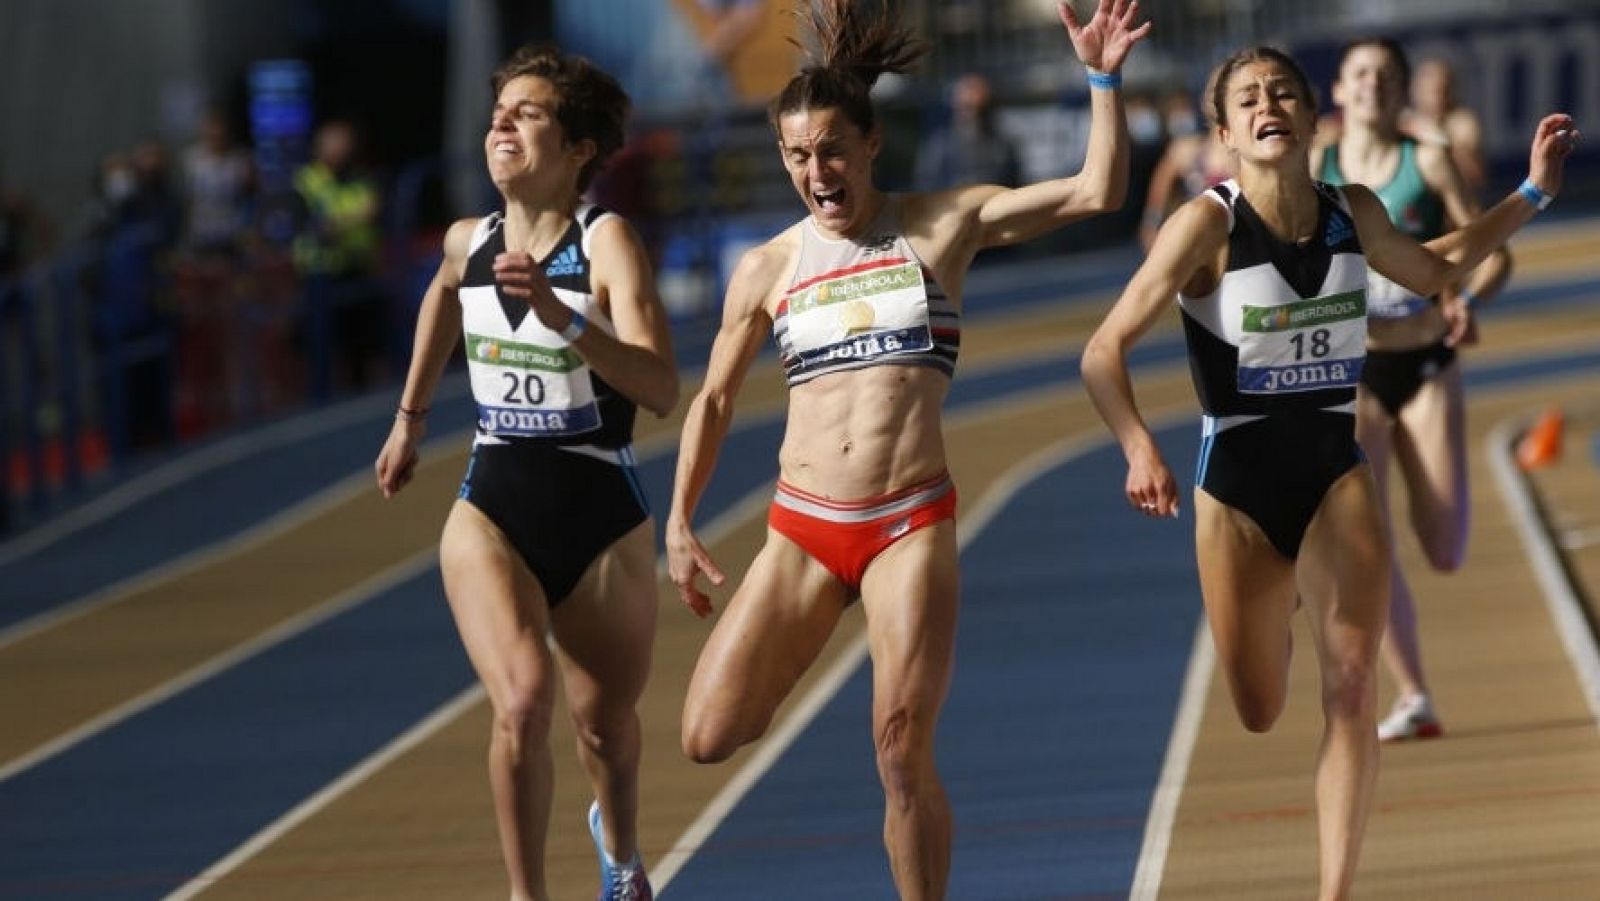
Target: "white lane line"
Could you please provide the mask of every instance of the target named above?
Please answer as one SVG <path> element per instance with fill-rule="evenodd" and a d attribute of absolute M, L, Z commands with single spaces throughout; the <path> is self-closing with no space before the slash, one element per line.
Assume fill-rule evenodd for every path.
<path fill-rule="evenodd" d="M 1513 522 L 1524 546 L 1555 626 L 1573 666 L 1592 715 L 1600 729 L 1600 652 L 1584 610 L 1583 601 L 1572 584 L 1560 553 L 1544 524 L 1531 488 L 1515 462 L 1513 448 L 1517 438 L 1530 424 L 1526 419 L 1512 419 L 1497 424 L 1487 437 L 1487 447 L 1492 467 Z"/>
<path fill-rule="evenodd" d="M 98 609 L 127 599 L 163 581 L 174 579 L 292 531 L 363 494 L 376 490 L 372 471 L 364 470 L 346 477 L 265 520 L 223 540 L 197 548 L 150 569 L 142 571 L 73 601 L 53 607 L 0 629 L 0 649 Z M 429 459 L 459 449 L 467 432 L 456 432 L 428 441 L 420 450 Z"/>
<path fill-rule="evenodd" d="M 468 710 L 483 697 L 481 687 L 468 690 L 350 770 L 345 775 L 264 828 L 169 896 L 168 901 L 191 898 L 239 867 L 287 833 L 327 807 Z M 778 727 L 729 785 L 746 778 L 746 784 L 735 793 L 726 785 L 651 873 L 658 892 L 692 854 L 701 839 L 687 845 L 685 840 L 701 827 L 707 835 L 834 694 L 866 654 L 865 634 L 852 643 L 813 689 Z M 1003 475 L 961 520 L 976 536 L 1020 489 L 1052 467 L 1096 449 L 1109 439 L 1096 431 L 1087 431 L 1036 453 Z M 767 508 L 774 488 L 770 481 L 748 493 L 698 531 L 704 544 L 715 544 Z M 1059 386 L 1014 392 L 989 407 L 961 412 L 946 419 L 957 423 L 1040 402 Z M 783 415 L 782 405 L 743 414 L 744 429 Z M 675 448 L 659 436 L 646 443 L 650 453 Z M 727 807 L 712 822 L 707 815 L 720 801 Z M 771 759 L 757 771 L 750 765 L 770 752 Z M 658 557 L 657 574 L 665 574 L 666 560 Z M 779 744 L 779 734 L 789 730 L 793 732 Z"/>
<path fill-rule="evenodd" d="M 427 739 L 478 703 L 486 694 L 480 684 L 474 684 L 393 741 L 275 821 L 166 897 L 165 901 L 185 901 L 199 894 L 278 839 L 310 818 L 333 801 Z"/>
<path fill-rule="evenodd" d="M 485 695 L 480 683 L 465 691 L 347 771 L 339 778 L 262 829 L 167 897 L 167 901 L 182 901 L 193 897 L 241 866 L 286 834 L 341 798 L 391 763 L 473 708 Z M 720 541 L 745 521 L 765 510 L 774 488 L 769 482 L 752 491 L 706 525 L 700 532 L 708 545 Z M 658 560 L 658 571 L 665 571 L 665 557 Z"/>
<path fill-rule="evenodd" d="M 143 500 L 182 483 L 253 455 L 310 438 L 366 417 L 377 418 L 392 406 L 394 398 L 386 395 L 351 401 L 253 430 L 202 449 L 186 453 L 154 469 L 134 477 L 94 499 L 12 539 L 0 543 L 0 567 L 13 562 L 125 510 Z M 449 400 L 467 393 L 465 377 L 453 376 L 441 384 L 440 398 Z"/>
<path fill-rule="evenodd" d="M 185 453 L 143 474 L 132 477 L 100 496 L 12 538 L 0 541 L 0 567 L 45 548 L 88 527 L 105 520 L 154 495 L 202 475 L 257 454 L 310 438 L 366 417 L 379 419 L 393 407 L 394 396 L 380 392 L 251 430 L 208 447 Z M 450 374 L 442 380 L 435 396 L 435 403 L 467 396 L 471 387 L 464 375 Z M 689 382 L 703 378 L 704 365 L 684 367 L 679 375 Z M 1074 291 L 1062 296 L 1066 300 L 1094 299 L 1105 292 Z M 982 369 L 1002 368 L 1002 363 Z M 1033 277 L 1028 269 L 1024 281 Z"/>
<path fill-rule="evenodd" d="M 1177 713 L 1148 817 L 1129 901 L 1154 901 L 1158 897 L 1176 816 L 1203 718 L 1205 701 L 1215 666 L 1215 653 L 1206 621 L 1201 617 L 1195 636 L 1179 699 Z"/>
<path fill-rule="evenodd" d="M 102 732 L 280 643 L 309 630 L 422 572 L 435 564 L 438 551 L 430 547 L 339 593 L 313 608 L 308 609 L 243 643 L 213 657 L 97 716 L 0 766 L 1 782 Z"/>
<path fill-rule="evenodd" d="M 0 649 L 99 609 L 123 601 L 165 580 L 173 579 L 292 531 L 374 489 L 373 472 L 363 468 L 256 525 L 213 544 L 202 546 L 145 571 L 135 574 L 71 602 L 53 607 L 0 629 Z M 466 451 L 474 431 L 469 428 L 446 433 L 426 441 L 419 450 L 423 458 L 418 465 L 429 465 L 439 458 Z M 676 436 L 662 432 L 635 444 L 635 456 L 642 461 L 674 449 Z M 752 426 L 769 420 L 775 414 L 765 411 L 750 417 Z"/>
<path fill-rule="evenodd" d="M 434 564 L 438 548 L 430 547 L 362 582 L 151 689 L 0 766 L 1 782 L 211 677 L 277 643 L 299 634 Z M 251 544 L 291 530 L 327 510 L 374 489 L 370 472 L 354 474 L 251 530 L 201 552 L 192 553 L 170 563 L 64 607 L 50 611 L 0 631 L 0 647 L 107 604 L 122 599 L 155 582 L 203 565 Z M 429 441 L 422 449 L 427 460 L 457 451 L 472 431 L 462 431 Z M 663 433 L 636 444 L 636 451 L 648 459 L 673 448 Z M 748 498 L 739 511 L 748 511 Z"/>
<path fill-rule="evenodd" d="M 661 861 L 652 868 L 651 879 L 659 896 L 740 801 L 817 716 L 867 656 L 867 641 L 864 633 L 851 642 L 820 679 L 808 691 L 688 827 Z M 958 541 L 962 549 L 978 536 L 1019 492 L 1051 470 L 1107 445 L 1111 438 L 1097 426 L 1044 447 L 1004 472 L 966 515 L 960 518 Z M 986 408 L 984 414 L 993 416 L 995 408 Z M 1018 403 L 1038 402 L 1036 397 Z"/>

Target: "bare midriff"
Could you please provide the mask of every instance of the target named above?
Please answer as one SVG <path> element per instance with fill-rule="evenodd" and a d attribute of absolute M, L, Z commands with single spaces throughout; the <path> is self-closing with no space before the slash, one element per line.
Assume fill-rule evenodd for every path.
<path fill-rule="evenodd" d="M 1367 349 L 1377 351 L 1401 351 L 1417 349 L 1434 344 L 1448 332 L 1448 325 L 1437 303 L 1430 303 L 1428 307 L 1418 314 L 1397 319 L 1368 319 Z"/>
<path fill-rule="evenodd" d="M 779 456 L 781 479 L 801 490 L 831 499 L 845 501 L 875 497 L 932 479 L 945 471 L 946 462 L 941 429 L 941 410 L 951 379 L 932 367 L 889 364 L 825 375 L 790 389 L 786 435 Z"/>

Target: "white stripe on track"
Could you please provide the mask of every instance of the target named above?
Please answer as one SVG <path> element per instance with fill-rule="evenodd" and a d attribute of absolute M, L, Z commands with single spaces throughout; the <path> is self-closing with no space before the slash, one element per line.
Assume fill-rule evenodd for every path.
<path fill-rule="evenodd" d="M 1514 525 L 1521 538 L 1555 626 L 1572 664 L 1592 715 L 1600 729 L 1600 650 L 1584 612 L 1583 601 L 1571 581 L 1561 555 L 1543 521 L 1531 487 L 1515 462 L 1513 448 L 1518 436 L 1528 425 L 1527 420 L 1515 419 L 1498 423 L 1487 437 L 1487 447 L 1492 467 Z"/>
<path fill-rule="evenodd" d="M 197 570 L 257 544 L 291 532 L 312 520 L 365 493 L 375 491 L 372 471 L 364 470 L 344 478 L 283 510 L 268 519 L 220 541 L 191 550 L 162 564 L 127 577 L 73 601 L 56 606 L 0 629 L 0 649 L 106 606 L 125 600 L 154 585 Z M 466 432 L 458 432 L 427 441 L 420 451 L 429 458 L 459 449 Z"/>
<path fill-rule="evenodd" d="M 437 561 L 437 549 L 429 548 L 286 620 L 249 640 L 209 659 L 54 738 L 19 757 L 0 765 L 0 782 L 42 762 L 280 643 L 309 630 L 426 570 Z"/>
<path fill-rule="evenodd" d="M 330 805 L 391 763 L 473 708 L 486 695 L 480 683 L 465 691 L 347 771 L 339 778 L 262 829 L 167 897 L 165 901 L 186 901 L 237 869 L 277 840 Z M 707 543 L 714 543 L 766 508 L 774 487 L 769 483 L 751 491 L 701 530 Z M 665 558 L 658 560 L 658 573 L 665 573 Z"/>
<path fill-rule="evenodd" d="M 436 733 L 479 702 L 486 694 L 481 684 L 474 684 L 380 750 L 269 825 L 185 884 L 166 896 L 165 901 L 185 901 L 201 893 L 256 854 L 299 825 L 336 799 Z"/>
<path fill-rule="evenodd" d="M 166 901 L 186 901 L 235 870 L 283 836 L 367 780 L 371 776 L 473 707 L 484 696 L 480 685 L 463 693 L 348 771 L 343 776 L 251 837 L 169 896 Z M 771 760 L 757 771 L 750 766 L 771 746 L 773 762 L 833 695 L 867 653 L 864 634 L 852 643 L 813 689 L 695 821 L 652 872 L 651 882 L 662 888 L 694 852 L 685 841 L 701 827 L 708 836 L 737 801 L 771 765 Z M 1048 469 L 1097 449 L 1110 439 L 1096 428 L 1046 447 L 1002 475 L 962 521 L 976 536 L 1016 493 Z M 774 487 L 771 481 L 753 490 L 697 531 L 705 544 L 716 544 L 749 519 L 759 516 L 769 505 Z M 1015 391 L 994 402 L 979 404 L 946 418 L 946 427 L 1044 401 L 1062 385 Z M 773 403 L 741 414 L 741 428 L 749 428 L 784 415 L 784 405 Z M 675 449 L 675 445 L 659 435 L 642 443 L 644 456 Z M 666 577 L 665 555 L 658 557 L 657 577 Z M 713 822 L 708 815 L 721 801 L 726 807 Z M 793 732 L 779 745 L 778 734 L 790 728 Z M 748 779 L 736 793 L 729 788 L 742 778 Z M 1192 406 L 1184 414 L 1193 417 Z M 806 712 L 803 722 L 797 715 Z"/>
<path fill-rule="evenodd" d="M 1203 717 L 1205 700 L 1215 668 L 1215 653 L 1206 620 L 1202 615 L 1197 628 L 1179 699 L 1177 713 L 1147 820 L 1129 901 L 1154 901 L 1158 896 L 1179 804 Z"/>
<path fill-rule="evenodd" d="M 201 475 L 239 461 L 251 455 L 298 442 L 346 425 L 363 417 L 377 418 L 394 403 L 393 396 L 383 395 L 350 401 L 263 427 L 180 456 L 146 473 L 131 478 L 99 497 L 0 544 L 0 566 L 4 566 L 123 511 L 145 499 Z M 452 399 L 468 392 L 465 377 L 454 376 L 441 383 L 441 398 Z"/>
<path fill-rule="evenodd" d="M 739 802 L 818 715 L 867 656 L 867 641 L 864 633 L 851 642 L 830 667 L 777 726 L 676 841 L 670 851 L 652 869 L 651 880 L 659 896 Z M 1047 472 L 1107 445 L 1112 437 L 1096 426 L 1044 447 L 1004 472 L 958 523 L 958 544 L 963 549 L 992 522 L 1017 494 Z M 1052 389 L 1025 393 L 1029 396 L 1007 407 L 1037 402 L 1051 390 L 1060 391 L 1059 384 Z M 986 407 L 971 417 L 994 415 L 998 407 Z M 1194 416 L 1191 407 L 1184 407 L 1186 416 Z"/>

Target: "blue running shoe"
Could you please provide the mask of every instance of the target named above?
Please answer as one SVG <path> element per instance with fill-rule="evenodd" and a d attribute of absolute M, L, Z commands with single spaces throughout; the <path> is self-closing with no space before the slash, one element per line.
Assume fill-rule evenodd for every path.
<path fill-rule="evenodd" d="M 600 860 L 601 886 L 597 901 L 653 901 L 653 893 L 638 853 L 626 864 L 617 864 L 606 851 L 600 809 L 597 801 L 591 804 L 588 817 L 591 834 Z"/>

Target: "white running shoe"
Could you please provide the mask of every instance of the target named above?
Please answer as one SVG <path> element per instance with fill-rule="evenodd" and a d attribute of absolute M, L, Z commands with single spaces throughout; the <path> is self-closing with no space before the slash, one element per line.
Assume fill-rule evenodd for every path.
<path fill-rule="evenodd" d="M 1377 726 L 1378 737 L 1381 742 L 1390 742 L 1434 738 L 1443 735 L 1442 726 L 1427 695 L 1423 694 L 1408 694 L 1397 698 L 1390 712 Z"/>

